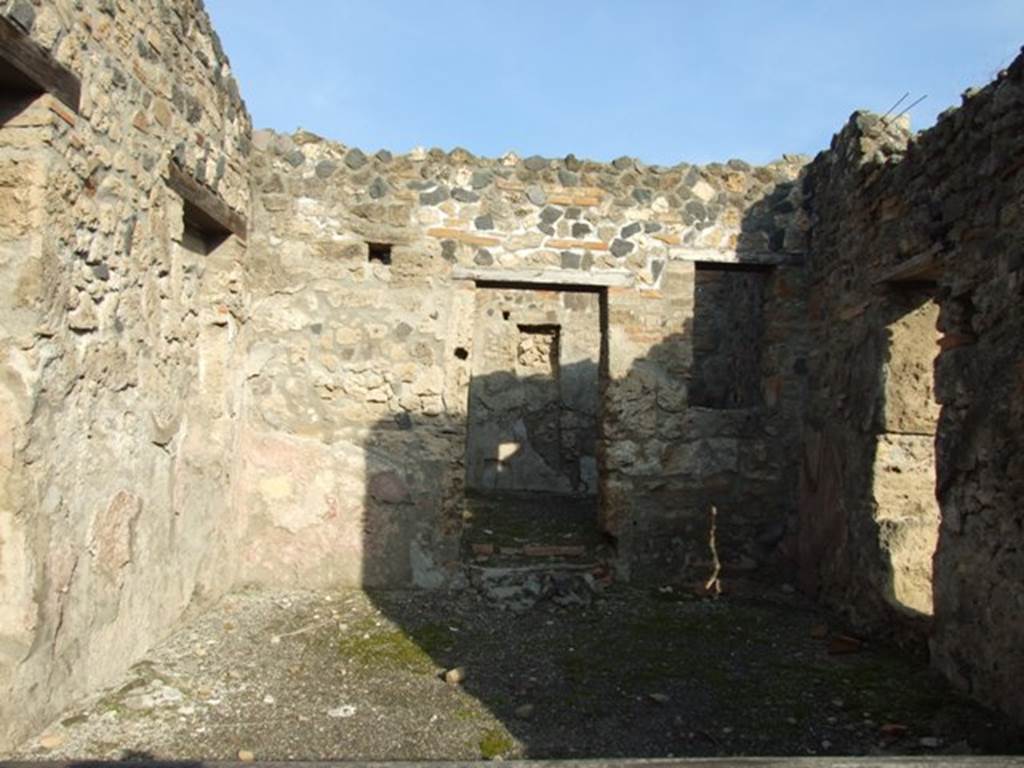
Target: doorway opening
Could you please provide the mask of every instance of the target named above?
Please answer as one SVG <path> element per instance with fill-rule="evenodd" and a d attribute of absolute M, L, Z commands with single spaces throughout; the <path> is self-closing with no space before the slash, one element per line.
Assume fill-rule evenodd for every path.
<path fill-rule="evenodd" d="M 463 549 L 465 557 L 540 562 L 563 558 L 581 562 L 599 556 L 605 542 L 598 529 L 598 459 L 603 341 L 603 304 L 600 291 L 510 284 L 479 285 L 476 295 L 467 424 L 466 463 L 467 506 L 464 515 Z"/>

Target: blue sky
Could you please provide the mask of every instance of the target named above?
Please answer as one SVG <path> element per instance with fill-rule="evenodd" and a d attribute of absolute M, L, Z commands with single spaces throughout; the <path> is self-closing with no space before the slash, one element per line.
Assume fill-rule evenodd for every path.
<path fill-rule="evenodd" d="M 522 155 L 576 156 L 607 160 L 628 153 L 650 163 L 707 162 L 735 157 L 763 163 L 786 152 L 812 154 L 823 148 L 855 108 L 884 111 L 905 92 L 929 97 L 911 112 L 915 129 L 930 126 L 939 111 L 958 103 L 965 87 L 984 84 L 1013 59 L 1024 42 L 1024 0 L 702 0 L 284 0 L 205 0 L 256 125 L 287 132 L 299 127 L 371 151 L 384 147 L 401 153 L 415 146 L 462 147 L 492 157 L 513 149 Z"/>

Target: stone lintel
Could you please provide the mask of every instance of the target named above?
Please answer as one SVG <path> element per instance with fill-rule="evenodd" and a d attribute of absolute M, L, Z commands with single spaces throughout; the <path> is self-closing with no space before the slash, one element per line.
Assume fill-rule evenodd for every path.
<path fill-rule="evenodd" d="M 452 272 L 452 277 L 457 280 L 470 280 L 478 282 L 532 284 L 540 286 L 621 287 L 632 287 L 634 283 L 634 275 L 626 270 L 616 270 L 591 271 L 556 269 L 505 269 L 471 268 L 455 266 Z"/>

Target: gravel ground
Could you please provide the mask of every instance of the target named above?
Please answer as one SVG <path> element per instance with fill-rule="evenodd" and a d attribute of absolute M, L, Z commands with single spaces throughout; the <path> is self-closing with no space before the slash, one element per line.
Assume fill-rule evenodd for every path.
<path fill-rule="evenodd" d="M 460 593 L 243 591 L 229 596 L 156 648 L 115 687 L 70 711 L 7 758 L 38 759 L 319 759 L 384 760 L 844 754 L 848 755 L 1009 753 L 1021 751 L 1021 735 L 999 717 L 955 695 L 920 663 L 887 649 L 843 639 L 843 631 L 791 593 L 773 592 L 700 600 L 672 592 L 612 586 L 584 606 L 561 607 L 548 599 L 520 612 L 469 589 Z M 465 674 L 460 684 L 445 682 L 445 672 L 457 667 Z"/>

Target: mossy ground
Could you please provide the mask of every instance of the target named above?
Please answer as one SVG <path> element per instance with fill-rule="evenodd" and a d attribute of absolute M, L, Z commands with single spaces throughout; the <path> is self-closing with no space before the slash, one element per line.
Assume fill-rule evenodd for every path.
<path fill-rule="evenodd" d="M 793 597 L 669 601 L 654 591 L 613 588 L 588 608 L 560 609 L 546 602 L 518 615 L 472 593 L 267 593 L 251 591 L 231 596 L 157 649 L 119 684 L 87 705 L 67 712 L 44 733 L 59 736 L 60 746 L 45 751 L 37 738 L 25 745 L 20 757 L 234 759 L 239 750 L 252 751 L 258 759 L 474 759 L 806 754 L 889 754 L 934 752 L 1010 752 L 1020 747 L 1018 736 L 1004 721 L 958 696 L 919 663 L 889 649 L 867 645 L 858 653 L 835 657 L 813 629 L 828 620 Z M 181 698 L 138 710 L 138 694 L 167 686 Z M 464 666 L 468 676 L 460 687 L 444 683 L 444 670 Z"/>

